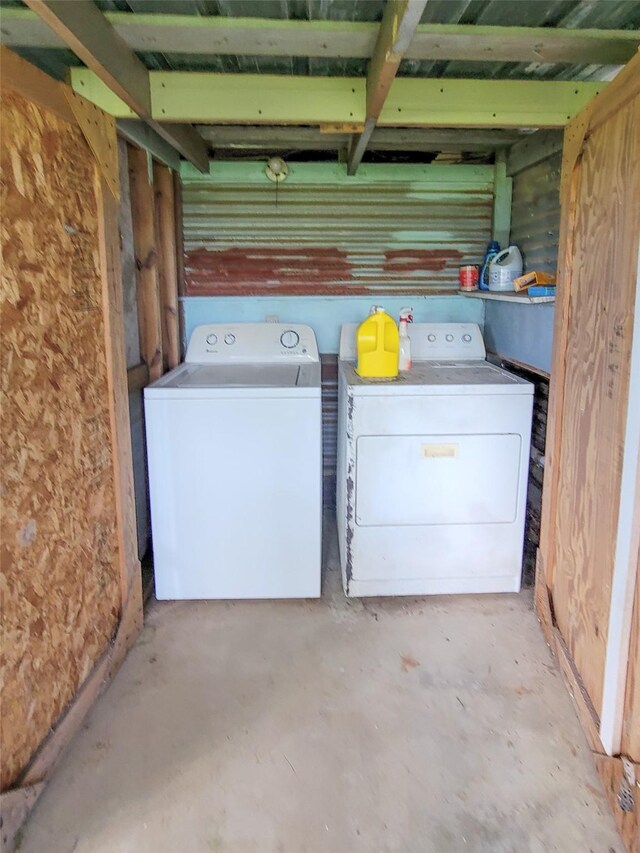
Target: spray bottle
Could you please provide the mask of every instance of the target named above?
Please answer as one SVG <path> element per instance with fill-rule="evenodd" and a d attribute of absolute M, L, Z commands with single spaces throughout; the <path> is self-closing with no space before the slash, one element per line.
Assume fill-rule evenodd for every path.
<path fill-rule="evenodd" d="M 408 324 L 413 322 L 413 308 L 404 308 L 400 311 L 399 334 L 399 370 L 405 372 L 410 370 L 412 366 L 411 347 L 410 338 L 408 334 Z"/>

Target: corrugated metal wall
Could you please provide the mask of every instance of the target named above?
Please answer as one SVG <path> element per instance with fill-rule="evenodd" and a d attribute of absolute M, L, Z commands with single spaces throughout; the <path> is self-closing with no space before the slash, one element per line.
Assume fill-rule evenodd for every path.
<path fill-rule="evenodd" d="M 524 256 L 525 269 L 556 272 L 558 250 L 560 211 L 559 191 L 562 153 L 558 153 L 518 174 L 513 179 L 511 242 L 518 244 Z"/>
<path fill-rule="evenodd" d="M 246 164 L 247 180 L 241 180 L 239 163 L 227 172 L 214 162 L 211 176 L 202 176 L 187 169 L 183 175 L 186 292 L 190 295 L 213 295 L 418 293 L 457 289 L 458 265 L 482 260 L 491 229 L 493 184 L 492 167 L 438 165 L 416 168 L 414 175 L 397 165 L 397 179 L 389 181 L 389 166 L 367 166 L 355 180 L 342 177 L 334 164 L 295 164 L 286 182 L 277 187 L 264 176 L 264 164 Z"/>
<path fill-rule="evenodd" d="M 277 188 L 265 176 L 263 163 L 212 163 L 210 175 L 202 176 L 186 165 L 183 171 L 183 194 L 186 294 L 215 296 L 405 294 L 452 293 L 458 290 L 458 267 L 462 262 L 477 263 L 482 259 L 491 231 L 493 199 L 493 168 L 484 166 L 362 166 L 355 178 L 347 178 L 344 167 L 328 163 L 290 164 L 289 178 Z M 337 429 L 337 356 L 324 354 L 322 368 L 323 432 L 323 474 L 325 503 L 334 503 Z"/>

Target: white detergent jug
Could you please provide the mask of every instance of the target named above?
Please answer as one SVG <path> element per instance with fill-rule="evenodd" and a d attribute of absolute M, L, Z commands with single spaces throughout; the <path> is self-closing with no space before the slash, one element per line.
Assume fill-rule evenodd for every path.
<path fill-rule="evenodd" d="M 498 253 L 491 261 L 489 267 L 489 291 L 514 291 L 513 280 L 523 274 L 523 261 L 521 253 L 519 249 L 516 245 L 511 245 Z"/>

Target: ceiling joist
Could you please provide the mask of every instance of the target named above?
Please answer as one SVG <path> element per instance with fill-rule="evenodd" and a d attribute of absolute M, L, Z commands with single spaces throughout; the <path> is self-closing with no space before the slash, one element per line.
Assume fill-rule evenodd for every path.
<path fill-rule="evenodd" d="M 352 136 L 346 132 L 327 133 L 318 127 L 291 126 L 198 125 L 197 130 L 213 149 L 231 151 L 284 151 L 291 150 L 334 151 L 345 148 Z M 373 151 L 433 152 L 477 152 L 486 153 L 509 147 L 523 138 L 523 134 L 516 131 L 498 130 L 476 130 L 471 134 L 461 129 L 376 128 L 367 147 Z"/>
<path fill-rule="evenodd" d="M 118 12 L 108 12 L 103 15 L 130 49 L 137 52 L 152 51 L 168 54 L 311 57 L 370 59 L 380 30 L 377 23 L 364 22 L 310 21 Z M 634 55 L 640 45 L 640 32 L 629 30 L 611 30 L 445 24 L 424 24 L 417 27 L 412 41 L 405 53 L 405 59 L 428 60 L 623 65 Z M 15 48 L 59 48 L 67 46 L 65 40 L 29 10 L 8 8 L 2 10 L 1 42 Z"/>
<path fill-rule="evenodd" d="M 158 121 L 222 124 L 275 125 L 320 125 L 324 123 L 365 123 L 365 82 L 362 78 L 316 77 L 188 72 L 150 72 L 152 115 Z M 383 127 L 482 128 L 563 127 L 589 100 L 606 87 L 607 83 L 551 81 L 419 79 L 395 78 L 377 124 Z M 130 108 L 113 94 L 94 72 L 84 68 L 73 68 L 71 72 L 71 84 L 76 91 L 118 118 L 134 118 Z"/>
<path fill-rule="evenodd" d="M 364 130 L 353 137 L 348 151 L 347 168 L 349 176 L 355 174 L 361 161 L 399 68 L 400 63 L 412 40 L 416 29 L 426 6 L 427 0 L 387 0 L 375 47 L 368 68 L 366 83 L 366 110 Z"/>
<path fill-rule="evenodd" d="M 208 170 L 208 152 L 204 142 L 192 127 L 166 125 L 153 116 L 150 79 L 148 70 L 136 55 L 113 29 L 111 25 L 91 0 L 74 0 L 73 4 L 66 0 L 25 0 L 30 8 L 61 38 L 116 97 L 126 105 L 129 115 L 136 115 L 143 119 L 157 134 L 202 171 Z"/>

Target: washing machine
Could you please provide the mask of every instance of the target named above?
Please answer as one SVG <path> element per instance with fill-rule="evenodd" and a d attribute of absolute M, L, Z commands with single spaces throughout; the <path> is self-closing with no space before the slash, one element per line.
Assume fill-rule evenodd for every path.
<path fill-rule="evenodd" d="M 144 389 L 153 551 L 156 594 L 159 599 L 303 598 L 320 596 L 322 499 L 321 419 L 320 363 L 315 335 L 309 326 L 268 323 L 199 325 L 191 335 L 184 363 Z"/>
<path fill-rule="evenodd" d="M 481 330 L 477 324 L 442 323 L 410 325 L 413 370 L 392 380 L 363 379 L 355 372 L 355 325 L 343 326 L 340 343 L 337 502 L 339 542 L 344 591 L 348 596 L 370 596 L 497 592 L 520 590 L 534 385 L 487 361 Z"/>

